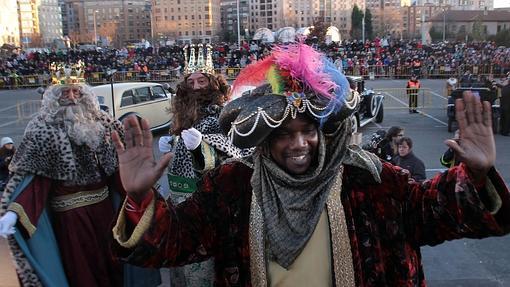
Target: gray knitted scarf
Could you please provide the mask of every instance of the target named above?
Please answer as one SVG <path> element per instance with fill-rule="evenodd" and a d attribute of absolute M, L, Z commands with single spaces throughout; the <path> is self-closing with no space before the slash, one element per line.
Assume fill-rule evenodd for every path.
<path fill-rule="evenodd" d="M 254 170 L 251 180 L 252 187 L 262 212 L 269 255 L 270 259 L 275 261 L 287 270 L 301 252 L 310 238 L 317 224 L 325 205 L 335 178 L 342 164 L 357 166 L 370 172 L 376 181 L 380 182 L 380 172 L 383 166 L 376 156 L 366 152 L 354 145 L 348 146 L 351 137 L 349 133 L 341 131 L 351 130 L 347 120 L 343 128 L 326 143 L 326 137 L 320 132 L 318 156 L 318 162 L 304 175 L 290 175 L 276 164 L 268 155 L 258 152 L 254 153 Z"/>

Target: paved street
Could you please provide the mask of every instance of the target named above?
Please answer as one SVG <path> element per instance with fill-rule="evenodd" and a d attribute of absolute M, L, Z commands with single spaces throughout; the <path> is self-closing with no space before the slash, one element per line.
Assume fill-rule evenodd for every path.
<path fill-rule="evenodd" d="M 429 286 L 510 286 L 510 236 L 480 240 L 459 240 L 443 244 L 432 248 L 428 247 L 422 248 L 423 263 Z M 446 103 L 444 96 L 444 80 L 422 80 L 422 87 L 431 89 L 432 95 L 427 101 L 427 108 L 420 110 L 421 114 L 408 114 L 406 102 L 402 101 L 396 93 L 390 90 L 383 92 L 385 96 L 385 118 L 381 124 L 370 124 L 361 129 L 365 141 L 369 138 L 371 133 L 381 128 L 387 129 L 391 126 L 397 125 L 405 128 L 405 134 L 414 140 L 414 153 L 425 162 L 429 178 L 443 169 L 438 159 L 447 148 L 442 142 L 453 135 L 447 132 Z M 38 105 L 28 101 L 37 100 L 41 97 L 33 90 L 19 90 L 17 91 L 0 91 L 0 136 L 11 136 L 17 144 L 22 136 L 26 120 L 17 120 L 31 114 Z M 510 183 L 510 138 L 496 135 L 496 143 L 498 156 L 496 165 L 507 183 Z M 365 86 L 380 89 L 404 88 L 406 80 L 378 80 L 376 81 L 367 81 Z M 157 149 L 157 138 L 154 145 Z M 5 270 L 2 264 L 0 270 Z M 164 179 L 161 183 L 166 186 Z"/>

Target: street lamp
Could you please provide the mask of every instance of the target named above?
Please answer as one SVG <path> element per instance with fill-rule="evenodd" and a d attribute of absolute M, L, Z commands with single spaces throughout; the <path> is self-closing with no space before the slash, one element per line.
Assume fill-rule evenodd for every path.
<path fill-rule="evenodd" d="M 445 42 L 446 32 L 446 10 L 447 9 L 443 8 L 443 42 Z"/>
<path fill-rule="evenodd" d="M 362 22 L 362 43 L 365 43 L 365 16 L 363 13 Z"/>
<path fill-rule="evenodd" d="M 237 27 L 238 45 L 240 51 L 241 49 L 240 30 L 240 0 L 236 0 L 237 8 Z"/>
<path fill-rule="evenodd" d="M 97 32 L 96 17 L 96 13 L 100 11 L 96 10 L 94 10 L 93 13 L 93 17 L 94 33 L 94 43 L 96 47 L 97 45 Z"/>

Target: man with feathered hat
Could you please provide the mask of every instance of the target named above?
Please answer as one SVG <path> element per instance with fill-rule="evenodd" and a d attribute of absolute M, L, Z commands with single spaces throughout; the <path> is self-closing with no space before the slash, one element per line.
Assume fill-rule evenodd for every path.
<path fill-rule="evenodd" d="M 170 130 L 173 145 L 165 145 L 164 141 L 168 141 L 168 137 L 161 137 L 159 145 L 165 151 L 172 151 L 174 156 L 168 167 L 168 172 L 167 176 L 170 190 L 170 199 L 175 204 L 182 202 L 193 194 L 196 189 L 197 182 L 205 171 L 210 170 L 226 159 L 232 157 L 239 158 L 249 154 L 250 150 L 242 150 L 234 146 L 221 131 L 218 120 L 221 110 L 228 98 L 230 88 L 223 76 L 215 74 L 212 62 L 212 48 L 209 44 L 205 47 L 199 44 L 196 51 L 194 46 L 189 47 L 190 55 L 184 70 L 185 75 L 183 81 L 177 85 L 176 95 L 171 100 L 172 125 Z M 214 278 L 214 267 L 213 260 L 190 265 L 175 269 L 171 269 L 171 282 L 173 286 L 185 286 L 192 287 L 211 286 Z"/>
<path fill-rule="evenodd" d="M 100 110 L 98 100 L 84 80 L 82 64 L 78 63 L 72 67 L 52 65 L 52 84 L 44 93 L 40 111 L 27 125 L 23 138 L 9 166 L 12 176 L 6 187 L 2 200 L 0 224 L 0 235 L 8 238 L 21 286 L 123 286 L 123 265 L 112 260 L 108 247 L 108 240 L 115 211 L 114 206 L 125 193 L 118 179 L 118 161 L 111 137 L 112 132 L 122 133 L 122 126 L 108 114 Z M 145 280 L 146 286 L 153 286 Z"/>
<path fill-rule="evenodd" d="M 158 163 L 153 160 L 150 150 L 144 151 L 140 146 L 150 145 L 152 140 L 146 120 L 140 124 L 132 117 L 124 124 L 125 134 L 132 135 L 125 145 L 113 134 L 119 158 L 121 180 L 128 194 L 114 228 L 114 253 L 117 257 L 142 266 L 175 266 L 215 258 L 215 286 L 425 286 L 419 247 L 462 237 L 483 237 L 507 234 L 510 229 L 510 193 L 493 166 L 495 161 L 495 146 L 491 128 L 490 104 L 477 101 L 469 92 L 456 105 L 461 137 L 461 142 L 446 141 L 462 159 L 463 163 L 423 183 L 408 183 L 408 174 L 400 168 L 384 162 L 355 145 L 348 145 L 351 131 L 349 117 L 358 100 L 356 93 L 350 93 L 347 80 L 325 56 L 300 43 L 275 48 L 271 55 L 243 70 L 234 84 L 234 90 L 244 85 L 259 86 L 254 90 L 227 104 L 220 117 L 220 124 L 236 145 L 243 148 L 257 147 L 251 159 L 235 160 L 221 165 L 204 176 L 193 196 L 179 205 L 168 203 L 150 188 L 162 173 L 172 155 L 168 154 Z"/>

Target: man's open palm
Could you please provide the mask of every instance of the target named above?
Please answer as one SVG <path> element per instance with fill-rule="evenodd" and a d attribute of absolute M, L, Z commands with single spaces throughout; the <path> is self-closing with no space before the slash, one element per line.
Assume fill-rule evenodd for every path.
<path fill-rule="evenodd" d="M 495 143 L 492 128 L 492 116 L 490 103 L 486 101 L 482 103 L 479 98 L 473 95 L 470 91 L 464 92 L 463 99 L 457 99 L 455 104 L 456 106 L 456 118 L 459 126 L 460 138 L 459 142 L 451 140 L 446 141 L 446 144 L 454 150 L 459 160 L 463 162 L 474 172 L 486 172 L 495 164 L 496 152 Z"/>
<path fill-rule="evenodd" d="M 130 196 L 137 198 L 144 195 L 157 181 L 161 176 L 172 157 L 171 153 L 164 154 L 159 163 L 154 160 L 152 145 L 152 135 L 147 120 L 142 119 L 140 124 L 137 117 L 131 116 L 123 121 L 125 136 L 125 146 L 122 142 L 119 135 L 115 132 L 111 135 L 119 158 L 119 172 L 123 187 Z"/>

